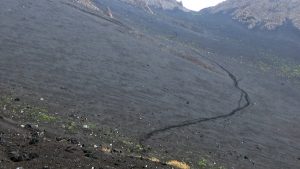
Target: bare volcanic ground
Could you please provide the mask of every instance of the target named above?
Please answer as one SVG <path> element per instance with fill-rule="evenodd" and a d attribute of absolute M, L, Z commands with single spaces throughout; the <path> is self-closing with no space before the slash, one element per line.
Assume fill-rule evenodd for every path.
<path fill-rule="evenodd" d="M 298 84 L 277 77 L 269 73 L 263 73 L 244 63 L 242 64 L 235 59 L 216 55 L 203 55 L 204 51 L 189 48 L 179 43 L 167 41 L 162 38 L 148 36 L 139 30 L 108 16 L 103 12 L 89 8 L 75 2 L 66 0 L 53 1 L 45 0 L 36 1 L 2 0 L 0 4 L 0 101 L 0 168 L 169 168 L 173 167 L 184 168 L 300 168 L 299 105 L 300 92 Z"/>

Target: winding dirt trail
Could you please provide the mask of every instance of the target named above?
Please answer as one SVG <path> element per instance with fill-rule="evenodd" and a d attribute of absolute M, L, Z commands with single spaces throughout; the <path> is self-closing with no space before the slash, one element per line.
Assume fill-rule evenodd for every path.
<path fill-rule="evenodd" d="M 243 89 L 239 86 L 239 81 L 238 81 L 236 76 L 227 69 L 218 63 L 214 61 L 213 62 L 229 76 L 233 82 L 234 87 L 240 91 L 241 95 L 236 108 L 226 114 L 212 117 L 208 118 L 202 118 L 194 119 L 182 122 L 177 124 L 166 126 L 165 127 L 154 130 L 147 133 L 141 137 L 140 136 L 139 143 L 143 146 L 145 142 L 153 136 L 158 134 L 172 129 L 179 128 L 196 124 L 204 122 L 212 121 L 220 119 L 228 118 L 245 109 L 250 106 L 250 99 L 248 93 Z M 244 99 L 245 103 L 243 105 L 242 102 Z"/>

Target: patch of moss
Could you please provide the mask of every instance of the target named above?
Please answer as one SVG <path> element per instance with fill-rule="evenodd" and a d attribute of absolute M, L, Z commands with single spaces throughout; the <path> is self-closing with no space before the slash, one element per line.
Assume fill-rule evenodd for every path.
<path fill-rule="evenodd" d="M 280 70 L 281 74 L 288 77 L 289 78 L 296 78 L 300 77 L 300 65 L 293 65 L 295 66 L 289 65 L 282 65 L 280 68 Z"/>
<path fill-rule="evenodd" d="M 200 169 L 206 169 L 208 166 L 208 161 L 206 159 L 202 158 L 202 159 L 198 161 L 198 165 Z"/>
<path fill-rule="evenodd" d="M 97 125 L 94 123 L 88 122 L 90 123 L 87 123 L 88 128 L 94 130 L 92 129 L 97 129 Z"/>
<path fill-rule="evenodd" d="M 145 150 L 145 147 L 143 145 L 132 142 L 134 141 L 130 141 L 123 139 L 125 140 L 121 140 L 121 143 L 125 145 L 126 147 L 131 148 L 127 151 L 131 152 L 134 152 L 139 153 Z"/>
<path fill-rule="evenodd" d="M 198 161 L 198 168 L 201 169 L 226 169 L 225 167 L 217 165 L 216 163 L 213 163 L 204 158 L 202 158 L 202 159 Z"/>
<path fill-rule="evenodd" d="M 38 111 L 40 112 L 36 112 L 34 111 L 30 113 L 30 116 L 37 121 L 44 122 L 52 122 L 57 120 L 57 117 L 55 117 L 51 115 L 44 112 Z"/>
<path fill-rule="evenodd" d="M 8 96 L 2 96 L 0 99 L 0 105 L 10 104 L 12 102 L 12 98 Z"/>
<path fill-rule="evenodd" d="M 264 72 L 269 71 L 271 68 L 271 66 L 263 62 L 259 61 L 258 64 L 259 69 Z"/>
<path fill-rule="evenodd" d="M 129 146 L 133 145 L 133 142 L 126 140 L 122 140 L 121 142 L 126 145 Z"/>
<path fill-rule="evenodd" d="M 66 129 L 72 131 L 73 131 L 77 128 L 77 124 L 73 121 L 69 122 L 68 122 L 66 126 Z"/>
<path fill-rule="evenodd" d="M 140 152 L 144 150 L 144 147 L 142 146 L 143 145 L 137 144 L 136 143 L 135 148 L 138 152 Z"/>

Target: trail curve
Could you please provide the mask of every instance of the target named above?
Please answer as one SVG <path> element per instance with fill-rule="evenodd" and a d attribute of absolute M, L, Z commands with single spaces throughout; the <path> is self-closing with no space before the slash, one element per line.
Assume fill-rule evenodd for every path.
<path fill-rule="evenodd" d="M 142 146 L 145 142 L 153 136 L 158 134 L 172 129 L 179 128 L 196 124 L 204 122 L 212 121 L 227 118 L 233 116 L 237 113 L 245 109 L 250 106 L 251 101 L 250 100 L 249 94 L 243 89 L 239 86 L 239 81 L 238 81 L 236 76 L 227 69 L 218 63 L 214 61 L 213 62 L 228 75 L 233 82 L 234 87 L 240 91 L 241 95 L 239 100 L 238 101 L 237 107 L 233 109 L 233 110 L 226 114 L 216 116 L 207 118 L 201 118 L 189 120 L 176 124 L 171 125 L 167 126 L 151 131 L 140 137 L 139 142 Z M 244 99 L 245 103 L 243 105 L 242 102 Z"/>

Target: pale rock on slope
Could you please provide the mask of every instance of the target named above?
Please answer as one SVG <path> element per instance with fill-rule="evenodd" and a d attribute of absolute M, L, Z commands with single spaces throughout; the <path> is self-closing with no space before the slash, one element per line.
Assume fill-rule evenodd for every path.
<path fill-rule="evenodd" d="M 147 10 L 148 12 L 153 13 L 152 9 L 150 8 L 157 8 L 167 10 L 179 9 L 183 11 L 189 11 L 188 9 L 184 8 L 181 2 L 177 2 L 176 0 L 120 0 L 129 3 L 136 6 L 141 7 Z"/>
<path fill-rule="evenodd" d="M 99 9 L 95 4 L 94 6 L 93 0 L 74 0 L 74 2 L 76 2 L 90 9 L 99 11 Z"/>
<path fill-rule="evenodd" d="M 300 29 L 300 0 L 228 0 L 209 10 L 213 13 L 228 13 L 232 15 L 232 18 L 248 25 L 248 28 L 251 29 L 258 27 L 269 30 L 273 30 L 281 26 L 289 20 L 296 28 Z"/>

